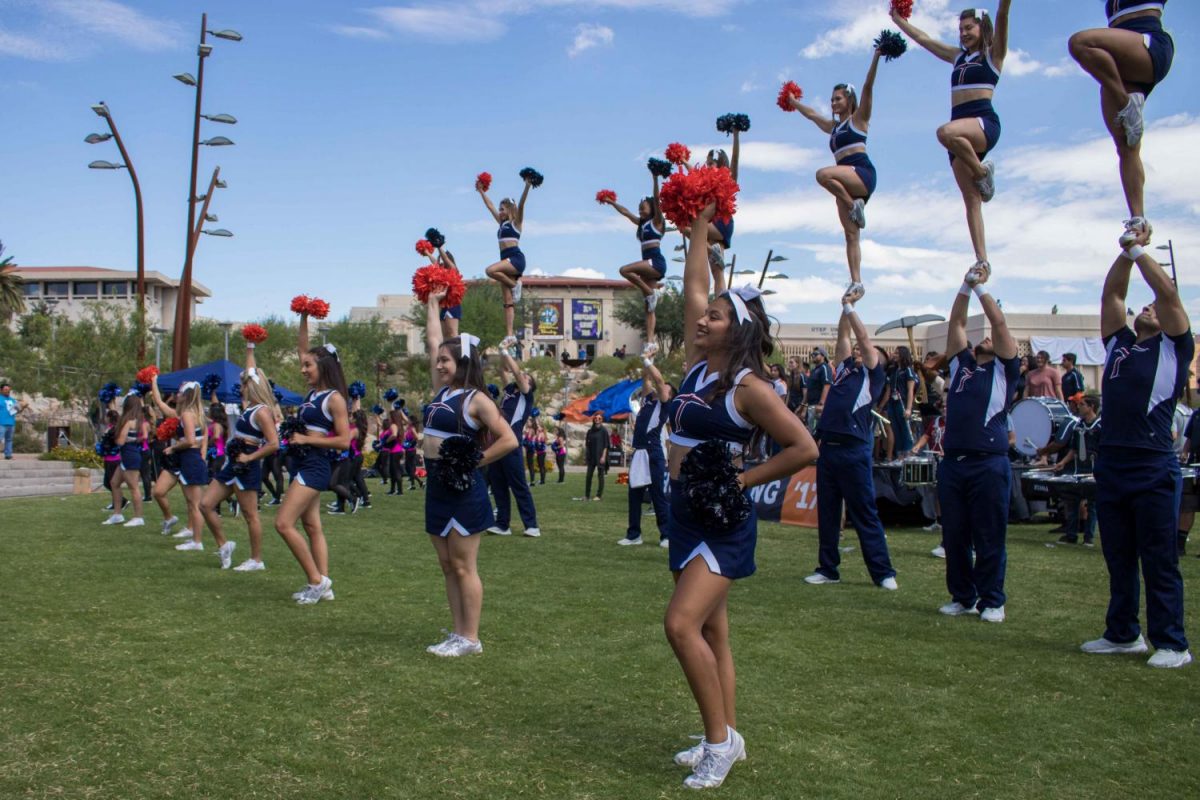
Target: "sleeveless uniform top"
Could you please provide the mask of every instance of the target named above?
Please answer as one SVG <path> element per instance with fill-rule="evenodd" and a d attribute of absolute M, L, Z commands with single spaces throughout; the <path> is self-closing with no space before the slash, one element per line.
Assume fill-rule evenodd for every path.
<path fill-rule="evenodd" d="M 1135 332 L 1126 326 L 1104 339 L 1107 354 L 1103 374 L 1102 390 L 1105 423 L 1101 430 L 1100 447 L 1128 447 L 1167 453 L 1173 451 L 1172 429 L 1176 402 L 1186 384 L 1188 369 L 1196 352 L 1191 330 L 1175 338 L 1163 333 L 1137 344 Z"/>
<path fill-rule="evenodd" d="M 644 248 L 649 245 L 660 246 L 661 239 L 663 238 L 663 232 L 655 228 L 653 218 L 639 225 L 637 232 L 637 238 L 642 244 Z"/>
<path fill-rule="evenodd" d="M 513 381 L 504 387 L 502 399 L 500 405 L 501 412 L 519 440 L 523 439 L 524 427 L 533 408 L 534 392 L 521 393 L 517 384 Z"/>
<path fill-rule="evenodd" d="M 1159 0 L 1155 2 L 1149 2 L 1145 0 L 1105 0 L 1105 11 L 1110 27 L 1115 19 L 1132 13 L 1150 10 L 1164 11 L 1166 0 Z"/>
<path fill-rule="evenodd" d="M 327 434 L 333 431 L 334 425 L 332 415 L 328 408 L 329 401 L 333 394 L 334 390 L 327 390 L 320 392 L 314 391 L 309 392 L 299 409 L 297 416 L 304 422 L 309 433 L 316 433 Z"/>
<path fill-rule="evenodd" d="M 737 384 L 750 370 L 744 369 L 735 375 L 734 386 L 711 406 L 707 400 L 713 393 L 713 388 L 719 377 L 719 373 L 707 374 L 707 361 L 702 361 L 691 369 L 681 384 L 679 392 L 668 405 L 668 415 L 672 425 L 671 442 L 679 446 L 693 447 L 709 440 L 717 440 L 744 445 L 750 441 L 754 427 L 737 412 L 734 401 L 734 395 Z"/>
<path fill-rule="evenodd" d="M 644 397 L 635 420 L 632 443 L 635 450 L 640 449 L 653 450 L 662 455 L 661 438 L 661 431 L 667 419 L 663 409 L 663 404 L 659 402 L 655 393 L 647 393 Z"/>
<path fill-rule="evenodd" d="M 873 429 L 871 411 L 884 386 L 885 372 L 882 363 L 877 362 L 874 368 L 869 369 L 862 365 L 856 366 L 852 356 L 838 364 L 818 425 L 819 436 L 831 434 L 854 437 L 868 443 L 873 440 Z"/>
<path fill-rule="evenodd" d="M 140 426 L 135 424 L 126 435 L 125 440 L 125 444 L 136 444 L 140 442 L 140 432 L 139 430 Z"/>
<path fill-rule="evenodd" d="M 402 443 L 402 449 L 405 451 L 413 451 L 416 447 L 417 437 L 414 430 L 410 429 L 406 429 Z"/>
<path fill-rule="evenodd" d="M 427 435 L 442 438 L 447 438 L 458 435 L 463 435 L 479 430 L 479 423 L 469 415 L 469 404 L 476 390 L 452 389 L 444 386 L 435 396 L 432 402 L 425 407 L 425 431 Z M 460 430 L 460 421 L 466 427 L 468 431 Z"/>
<path fill-rule="evenodd" d="M 850 148 L 867 145 L 867 134 L 854 128 L 851 118 L 847 118 L 833 128 L 830 138 L 830 147 L 836 162 Z"/>
<path fill-rule="evenodd" d="M 979 365 L 971 348 L 965 348 L 951 360 L 949 369 L 951 377 L 946 389 L 945 402 L 946 429 L 943 443 L 946 456 L 968 453 L 987 454 L 1007 454 L 1009 448 L 1007 403 L 1011 389 L 1019 374 L 1019 359 L 1015 356 L 1008 360 L 995 357 L 986 365 Z"/>
<path fill-rule="evenodd" d="M 520 240 L 521 236 L 521 232 L 509 219 L 500 224 L 497 233 L 498 240 Z"/>
<path fill-rule="evenodd" d="M 952 94 L 957 92 L 980 89 L 996 89 L 1000 76 L 1000 71 L 996 69 L 991 60 L 990 53 L 976 52 L 972 54 L 963 49 L 954 63 L 951 76 L 951 88 Z"/>
<path fill-rule="evenodd" d="M 239 415 L 233 425 L 230 438 L 236 438 L 245 440 L 260 446 L 265 442 L 265 438 L 255 419 L 258 410 L 264 408 L 263 403 L 248 408 Z"/>

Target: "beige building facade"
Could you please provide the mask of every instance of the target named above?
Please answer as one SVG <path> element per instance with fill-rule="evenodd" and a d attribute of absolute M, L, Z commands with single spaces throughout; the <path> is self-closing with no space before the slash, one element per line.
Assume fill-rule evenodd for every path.
<path fill-rule="evenodd" d="M 21 278 L 27 307 L 44 302 L 53 308 L 54 313 L 76 322 L 83 317 L 89 303 L 101 302 L 127 309 L 132 318 L 137 308 L 137 272 L 94 267 L 45 267 L 17 266 L 14 273 Z M 146 323 L 148 327 L 159 326 L 173 331 L 180 282 L 155 271 L 146 271 L 145 276 Z M 192 281 L 193 318 L 198 316 L 197 307 L 213 293 L 201 283 Z"/>

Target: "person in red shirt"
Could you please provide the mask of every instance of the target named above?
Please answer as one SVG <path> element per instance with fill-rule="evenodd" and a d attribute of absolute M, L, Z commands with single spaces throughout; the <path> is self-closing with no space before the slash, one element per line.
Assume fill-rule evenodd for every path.
<path fill-rule="evenodd" d="M 1063 401 L 1061 374 L 1055 365 L 1050 363 L 1049 353 L 1045 351 L 1039 351 L 1035 356 L 1036 368 L 1029 371 L 1026 375 L 1025 398 L 1050 397 Z"/>

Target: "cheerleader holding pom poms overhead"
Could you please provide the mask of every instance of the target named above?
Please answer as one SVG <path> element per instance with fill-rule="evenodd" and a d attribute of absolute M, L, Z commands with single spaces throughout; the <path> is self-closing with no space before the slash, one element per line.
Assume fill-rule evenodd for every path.
<path fill-rule="evenodd" d="M 954 175 L 965 203 L 968 227 L 978 267 L 990 272 L 988 260 L 982 204 L 991 200 L 995 192 L 995 172 L 993 163 L 983 159 L 997 145 L 1001 131 L 1000 121 L 991 102 L 1007 55 L 1010 0 L 1000 0 L 994 23 L 990 13 L 980 7 L 961 12 L 959 22 L 960 43 L 957 47 L 934 39 L 907 21 L 894 1 L 890 16 L 904 33 L 938 58 L 952 64 L 951 82 L 952 120 L 937 130 L 938 139 L 949 152 Z"/>
<path fill-rule="evenodd" d="M 231 424 L 223 462 L 205 491 L 201 504 L 201 512 L 216 541 L 222 569 L 230 569 L 235 542 L 225 539 L 218 509 L 222 501 L 235 493 L 241 514 L 246 521 L 250 542 L 250 558 L 234 569 L 238 571 L 256 571 L 265 569 L 262 556 L 262 527 L 257 508 L 258 496 L 262 482 L 264 461 L 279 450 L 277 424 L 282 418 L 267 376 L 257 368 L 254 354 L 255 342 L 247 340 L 246 365 L 241 378 L 241 397 L 244 410 Z"/>
<path fill-rule="evenodd" d="M 526 267 L 525 256 L 519 246 L 523 227 L 525 206 L 530 189 L 541 185 L 543 178 L 535 169 L 525 168 L 519 173 L 525 184 L 518 203 L 507 197 L 501 200 L 498 208 L 492 203 L 487 193 L 492 178 L 486 171 L 478 176 L 475 186 L 488 210 L 499 226 L 497 236 L 500 249 L 500 260 L 486 268 L 486 275 L 501 284 L 503 291 L 507 338 L 512 339 L 516 303 L 520 301 L 522 290 L 520 282 Z"/>
<path fill-rule="evenodd" d="M 1101 107 L 1105 124 L 1117 148 L 1121 180 L 1129 213 L 1132 218 L 1126 224 L 1128 230 L 1145 230 L 1144 186 L 1145 175 L 1140 153 L 1140 146 L 1144 128 L 1143 106 L 1154 87 L 1164 79 L 1170 70 L 1174 53 L 1174 40 L 1163 28 L 1161 21 L 1166 0 L 1151 2 L 1144 0 L 1104 0 L 1109 27 L 1078 32 L 1069 41 L 1070 53 L 1085 71 L 1092 75 L 1101 85 Z"/>
<path fill-rule="evenodd" d="M 873 87 L 881 54 L 893 59 L 903 52 L 903 39 L 894 33 L 886 32 L 877 40 L 875 52 L 860 94 L 852 84 L 842 83 L 835 86 L 831 96 L 832 119 L 826 118 L 793 94 L 785 92 L 780 95 L 789 107 L 799 112 L 830 136 L 830 147 L 836 162 L 835 166 L 821 168 L 816 174 L 816 181 L 835 197 L 839 217 L 844 230 L 850 281 L 847 293 L 855 301 L 866 293 L 861 276 L 860 230 L 866 227 L 865 206 L 876 188 L 876 169 L 865 151 L 873 103 Z"/>
<path fill-rule="evenodd" d="M 314 604 L 322 600 L 334 600 L 329 573 L 327 544 L 323 532 L 319 507 L 320 493 L 329 489 L 333 455 L 348 448 L 351 439 L 348 410 L 348 391 L 336 349 L 331 343 L 310 349 L 307 320 L 309 310 L 300 310 L 298 345 L 301 374 L 310 389 L 295 418 L 285 421 L 285 432 L 292 461 L 296 468 L 275 518 L 275 528 L 290 549 L 306 576 L 307 585 L 292 595 L 298 604 Z M 308 539 L 307 543 L 297 528 L 297 521 L 302 522 Z"/>
<path fill-rule="evenodd" d="M 770 326 L 759 292 L 747 286 L 721 293 L 710 302 L 707 253 L 693 246 L 686 257 L 683 287 L 687 363 L 692 366 L 666 410 L 672 427 L 669 467 L 670 478 L 669 565 L 677 582 L 664 619 L 666 634 L 690 686 L 704 723 L 704 738 L 699 745 L 676 754 L 675 763 L 693 768 L 684 785 L 696 789 L 720 786 L 735 762 L 746 758 L 745 742 L 736 729 L 734 662 L 729 641 L 727 597 L 733 581 L 753 574 L 757 527 L 749 488 L 789 476 L 816 459 L 817 449 L 812 437 L 775 391 L 764 363 L 773 350 Z M 666 216 L 678 226 L 690 225 L 693 241 L 701 241 L 720 205 L 730 200 L 719 191 L 686 191 L 681 203 L 668 202 L 670 181 L 662 192 Z M 781 448 L 772 458 L 743 472 L 730 458 L 731 451 L 757 452 L 751 441 L 767 435 Z M 689 219 L 689 209 L 707 203 Z"/>
<path fill-rule="evenodd" d="M 167 464 L 155 484 L 154 495 L 164 514 L 163 533 L 167 534 L 177 519 L 171 515 L 165 496 L 176 483 L 180 484 L 186 501 L 188 526 L 177 537 L 191 536 L 191 540 L 177 545 L 176 550 L 203 550 L 200 502 L 209 478 L 204 456 L 207 451 L 206 425 L 201 385 L 193 381 L 182 384 L 176 396 L 174 409 L 163 401 L 158 386 L 158 376 L 154 376 L 151 385 L 154 402 L 167 419 L 168 429 L 161 432 L 160 437 L 170 433 L 168 444 L 163 451 Z"/>
<path fill-rule="evenodd" d="M 710 268 L 712 274 L 715 292 L 719 294 L 726 289 L 725 264 L 725 251 L 730 249 L 734 230 L 734 221 L 732 216 L 723 219 L 719 215 L 709 223 L 705 238 L 699 241 L 707 243 Z M 718 119 L 718 130 L 732 136 L 731 152 L 727 154 L 724 149 L 715 148 L 708 151 L 705 163 L 707 167 L 716 167 L 727 170 L 735 184 L 738 180 L 738 170 L 740 151 L 740 133 L 749 130 L 749 119 L 745 114 L 725 115 Z M 723 122 L 728 118 L 733 118 L 732 122 L 727 127 Z"/>
<path fill-rule="evenodd" d="M 479 632 L 483 590 L 476 564 L 481 535 L 494 521 L 487 485 L 480 468 L 505 456 L 518 446 L 517 439 L 486 391 L 477 338 L 466 333 L 443 341 L 438 323 L 438 305 L 444 290 L 433 290 L 427 303 L 427 343 L 435 397 L 425 408 L 423 447 L 428 476 L 425 498 L 425 528 L 437 553 L 443 576 L 454 628 L 445 640 L 428 648 L 429 652 L 446 658 L 482 653 Z M 493 443 L 480 453 L 479 440 L 489 433 Z"/>
<path fill-rule="evenodd" d="M 449 289 L 447 298 L 443 300 L 440 315 L 443 338 L 451 338 L 457 336 L 462 314 L 462 300 L 465 290 L 456 262 L 451 252 L 445 249 L 445 237 L 435 228 L 430 228 L 425 233 L 425 238 L 417 242 L 417 253 L 427 256 L 433 268 L 452 270 L 456 275 L 456 286 Z"/>
<path fill-rule="evenodd" d="M 644 295 L 646 308 L 646 344 L 644 350 L 645 355 L 653 355 L 658 349 L 656 338 L 656 305 L 662 291 L 660 285 L 666 276 L 667 264 L 661 249 L 661 243 L 666 227 L 659 202 L 659 176 L 654 173 L 652 196 L 641 199 L 636 216 L 618 202 L 615 192 L 604 190 L 597 193 L 597 203 L 609 205 L 635 225 L 642 252 L 642 259 L 621 267 L 620 274 Z"/>

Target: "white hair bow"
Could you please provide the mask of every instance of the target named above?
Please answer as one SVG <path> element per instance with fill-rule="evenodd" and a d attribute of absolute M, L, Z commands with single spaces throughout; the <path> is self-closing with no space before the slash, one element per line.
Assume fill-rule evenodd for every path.
<path fill-rule="evenodd" d="M 746 303 L 760 297 L 762 293 L 756 288 L 748 284 L 735 288 L 731 287 L 724 294 L 729 300 L 734 308 L 739 324 L 744 324 L 750 322 L 752 318 Z"/>
<path fill-rule="evenodd" d="M 179 389 L 180 393 L 184 392 L 192 388 L 199 390 L 201 389 L 201 385 L 195 381 L 187 381 L 182 384 Z"/>
<path fill-rule="evenodd" d="M 337 360 L 340 360 L 338 354 L 337 348 L 331 343 L 324 344 L 324 349 Z"/>
<path fill-rule="evenodd" d="M 257 384 L 261 384 L 261 378 L 256 368 L 254 367 L 249 367 L 245 372 L 246 376 L 252 380 Z"/>
<path fill-rule="evenodd" d="M 854 84 L 848 83 L 846 85 L 846 92 L 852 96 L 857 97 L 857 90 Z"/>
<path fill-rule="evenodd" d="M 971 9 L 972 15 L 977 19 L 982 19 L 987 17 L 988 13 L 986 9 L 982 8 Z"/>
<path fill-rule="evenodd" d="M 477 336 L 472 335 L 468 333 L 461 333 L 460 337 L 462 356 L 465 358 L 470 358 L 474 349 L 478 347 L 480 340 Z"/>

